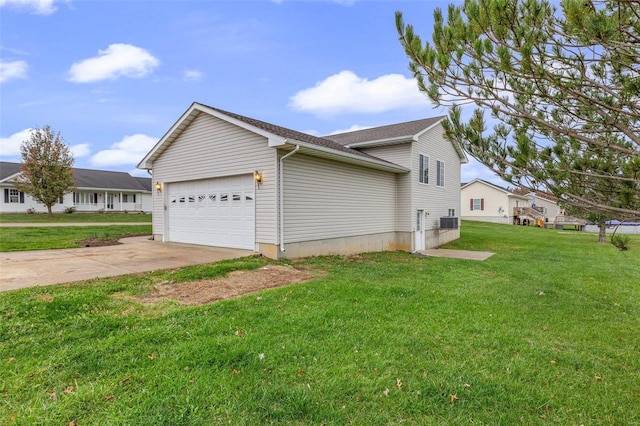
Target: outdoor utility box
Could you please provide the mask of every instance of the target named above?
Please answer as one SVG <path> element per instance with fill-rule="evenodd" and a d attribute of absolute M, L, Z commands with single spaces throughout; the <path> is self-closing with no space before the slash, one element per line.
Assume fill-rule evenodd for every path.
<path fill-rule="evenodd" d="M 443 229 L 458 229 L 458 217 L 451 217 L 447 216 L 449 217 L 441 217 L 440 220 L 440 228 Z"/>

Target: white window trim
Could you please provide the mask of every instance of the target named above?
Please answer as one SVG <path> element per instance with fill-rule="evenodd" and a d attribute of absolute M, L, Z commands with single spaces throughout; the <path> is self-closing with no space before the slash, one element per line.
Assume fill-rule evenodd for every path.
<path fill-rule="evenodd" d="M 20 204 L 20 191 L 14 188 L 9 188 L 9 192 L 8 201 L 9 204 Z M 14 200 L 15 197 L 15 202 Z"/>
<path fill-rule="evenodd" d="M 441 188 L 445 188 L 446 184 L 445 173 L 446 169 L 446 165 L 444 160 L 441 160 L 437 159 L 436 162 L 436 186 Z M 443 166 L 439 167 L 440 163 Z"/>
<path fill-rule="evenodd" d="M 421 184 L 425 185 L 429 185 L 430 184 L 429 180 L 430 174 L 430 159 L 429 155 L 423 153 L 419 153 L 418 158 L 418 173 L 419 177 L 418 182 Z M 426 182 L 423 181 L 424 177 L 424 169 L 423 167 L 424 163 L 423 158 L 427 159 L 426 160 L 427 170 L 427 177 Z"/>

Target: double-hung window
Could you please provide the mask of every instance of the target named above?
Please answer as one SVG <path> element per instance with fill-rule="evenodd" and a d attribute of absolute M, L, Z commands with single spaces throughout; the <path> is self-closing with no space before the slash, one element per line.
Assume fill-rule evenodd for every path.
<path fill-rule="evenodd" d="M 12 188 L 5 188 L 4 191 L 4 202 L 7 203 L 24 203 L 24 193 Z"/>
<path fill-rule="evenodd" d="M 437 160 L 437 186 L 442 187 L 446 186 L 445 185 L 445 164 L 443 161 Z"/>
<path fill-rule="evenodd" d="M 484 200 L 483 198 L 480 198 L 476 199 L 470 199 L 470 210 L 484 210 Z"/>
<path fill-rule="evenodd" d="M 419 154 L 419 182 L 422 183 L 428 184 L 429 182 L 429 157 L 425 155 L 421 154 Z"/>

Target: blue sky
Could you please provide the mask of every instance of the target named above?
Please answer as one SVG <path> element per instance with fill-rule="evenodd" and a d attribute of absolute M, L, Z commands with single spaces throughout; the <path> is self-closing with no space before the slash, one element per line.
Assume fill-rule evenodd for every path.
<path fill-rule="evenodd" d="M 0 0 L 0 160 L 20 162 L 19 147 L 31 128 L 49 125 L 60 132 L 74 153 L 76 167 L 126 171 L 140 176 L 147 173 L 134 168 L 144 155 L 194 101 L 319 136 L 351 129 L 377 126 L 446 114 L 446 110 L 434 108 L 426 97 L 420 93 L 407 67 L 408 61 L 397 39 L 393 12 L 401 10 L 407 23 L 413 23 L 425 38 L 430 38 L 433 11 L 437 6 L 446 9 L 447 1 L 327 1 L 260 0 L 250 1 L 116 1 Z M 473 160 L 463 167 L 463 181 L 478 177 L 500 183 L 493 173 Z"/>

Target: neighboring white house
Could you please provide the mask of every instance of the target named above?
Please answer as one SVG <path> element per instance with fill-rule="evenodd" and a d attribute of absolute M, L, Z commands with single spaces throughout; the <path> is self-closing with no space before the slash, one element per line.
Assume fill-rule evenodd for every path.
<path fill-rule="evenodd" d="M 513 193 L 507 189 L 495 184 L 477 178 L 470 182 L 466 183 L 461 186 L 461 211 L 460 215 L 462 220 L 471 220 L 498 223 L 510 224 L 514 223 L 514 208 L 531 206 L 529 197 Z"/>
<path fill-rule="evenodd" d="M 557 216 L 561 214 L 562 210 L 554 200 L 549 195 L 531 192 L 524 195 L 515 193 L 506 188 L 481 179 L 476 179 L 461 186 L 461 219 L 498 223 L 513 224 L 522 224 L 526 218 L 530 224 L 534 224 L 539 220 L 546 222 L 553 222 Z"/>
<path fill-rule="evenodd" d="M 323 137 L 317 137 L 194 102 L 137 166 L 152 171 L 154 184 L 153 233 L 156 240 L 250 249 L 272 258 L 290 258 L 327 254 L 348 254 L 370 251 L 396 250 L 415 251 L 438 246 L 459 237 L 458 211 L 460 204 L 460 167 L 467 159 L 460 147 L 444 139 L 440 117 Z"/>
<path fill-rule="evenodd" d="M 74 207 L 76 211 L 84 212 L 113 211 L 150 212 L 152 208 L 151 183 L 151 178 L 134 177 L 127 173 L 121 172 L 85 169 L 73 168 L 73 174 L 76 185 L 74 192 L 66 194 L 59 202 L 52 207 L 52 212 L 63 212 L 70 207 Z M 42 204 L 38 203 L 28 195 L 17 190 L 12 183 L 15 178 L 20 175 L 20 163 L 0 162 L 0 213 L 23 213 L 29 210 L 37 212 L 46 212 L 47 208 Z"/>

